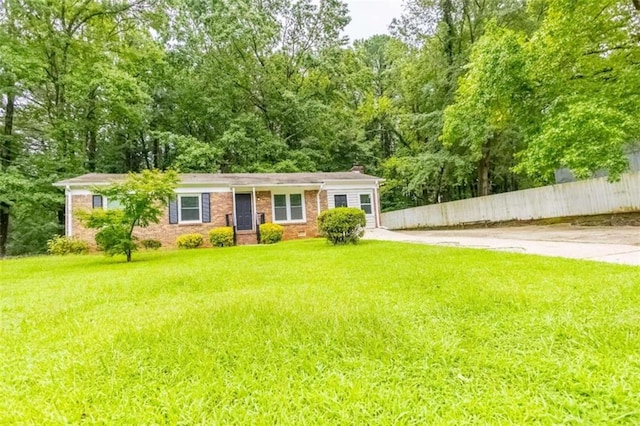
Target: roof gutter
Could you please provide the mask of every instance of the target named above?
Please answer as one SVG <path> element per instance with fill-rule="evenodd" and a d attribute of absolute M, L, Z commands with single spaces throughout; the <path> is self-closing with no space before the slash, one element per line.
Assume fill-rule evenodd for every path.
<path fill-rule="evenodd" d="M 61 181 L 59 182 L 53 183 L 52 186 L 57 187 L 63 187 L 66 189 L 71 189 L 71 186 L 77 187 L 94 186 L 101 186 L 110 185 L 114 183 L 115 182 L 73 182 Z"/>
<path fill-rule="evenodd" d="M 65 235 L 69 237 L 73 237 L 73 218 L 72 213 L 73 215 L 72 208 L 73 198 L 71 194 L 71 189 L 68 184 L 65 188 L 65 218 L 66 224 L 65 231 Z"/>
<path fill-rule="evenodd" d="M 320 195 L 323 190 L 324 186 L 324 182 L 322 183 L 321 184 L 319 190 L 318 188 L 317 197 L 317 215 L 319 215 L 321 211 L 321 208 Z"/>
<path fill-rule="evenodd" d="M 375 181 L 374 194 L 375 209 L 376 213 L 375 215 L 376 219 L 376 226 L 377 228 L 381 228 L 381 210 L 379 192 L 379 181 L 377 180 Z"/>

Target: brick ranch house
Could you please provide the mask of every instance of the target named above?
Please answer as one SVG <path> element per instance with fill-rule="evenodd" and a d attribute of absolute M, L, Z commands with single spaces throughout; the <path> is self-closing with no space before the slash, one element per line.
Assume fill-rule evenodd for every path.
<path fill-rule="evenodd" d="M 159 224 L 134 230 L 138 239 L 158 239 L 165 246 L 174 246 L 176 238 L 180 235 L 190 233 L 201 233 L 208 244 L 207 232 L 215 227 L 234 226 L 238 244 L 255 244 L 258 240 L 258 223 L 273 222 L 285 226 L 284 239 L 318 237 L 317 218 L 319 212 L 336 207 L 344 206 L 360 208 L 366 213 L 367 228 L 380 227 L 379 185 L 384 179 L 364 174 L 355 167 L 349 172 L 313 173 L 200 174 L 182 174 L 176 191 L 176 196 L 165 210 Z M 85 228 L 77 218 L 77 212 L 100 208 L 108 209 L 117 207 L 107 199 L 91 191 L 97 187 L 108 185 L 126 178 L 125 174 L 102 174 L 92 173 L 54 183 L 54 186 L 65 188 L 66 205 L 65 234 L 94 244 L 95 230 Z"/>

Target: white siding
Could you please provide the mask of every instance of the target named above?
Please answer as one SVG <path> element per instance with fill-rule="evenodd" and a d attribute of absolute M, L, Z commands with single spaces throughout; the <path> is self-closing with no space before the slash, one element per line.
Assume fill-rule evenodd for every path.
<path fill-rule="evenodd" d="M 375 216 L 377 205 L 376 206 L 377 200 L 375 200 L 373 190 L 369 189 L 332 189 L 327 191 L 328 201 L 328 208 L 331 209 L 335 207 L 335 195 L 346 195 L 347 199 L 348 207 L 361 208 L 360 199 L 360 194 L 368 194 L 372 202 L 372 214 L 366 214 L 366 228 L 376 228 L 376 221 Z"/>
<path fill-rule="evenodd" d="M 391 229 L 405 229 L 425 227 L 452 226 L 475 221 L 491 221 L 527 220 L 571 216 L 578 216 L 640 211 L 640 172 L 624 174 L 618 182 L 610 183 L 605 177 L 500 194 L 408 209 L 381 214 L 382 225 Z"/>

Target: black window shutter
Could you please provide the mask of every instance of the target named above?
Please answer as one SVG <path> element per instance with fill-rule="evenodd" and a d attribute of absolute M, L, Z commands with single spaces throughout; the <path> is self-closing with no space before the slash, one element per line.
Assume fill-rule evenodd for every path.
<path fill-rule="evenodd" d="M 169 223 L 172 224 L 177 224 L 178 222 L 178 212 L 177 197 L 176 199 L 175 197 L 170 199 L 169 204 Z"/>
<path fill-rule="evenodd" d="M 211 221 L 210 208 L 210 194 L 208 193 L 202 193 L 201 195 L 202 211 L 202 222 L 205 223 L 210 223 Z"/>
<path fill-rule="evenodd" d="M 93 195 L 92 200 L 92 206 L 94 209 L 103 207 L 103 197 L 100 195 Z"/>

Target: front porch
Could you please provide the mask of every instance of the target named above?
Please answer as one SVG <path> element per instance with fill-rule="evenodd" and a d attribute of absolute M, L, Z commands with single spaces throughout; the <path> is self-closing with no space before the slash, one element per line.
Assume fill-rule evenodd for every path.
<path fill-rule="evenodd" d="M 326 207 L 326 195 L 322 198 L 320 188 L 301 187 L 291 188 L 280 188 L 276 191 L 270 188 L 249 188 L 237 187 L 232 189 L 232 213 L 225 216 L 226 225 L 232 227 L 234 231 L 234 237 L 237 245 L 255 244 L 260 242 L 259 226 L 264 223 L 271 222 L 280 224 L 285 228 L 284 239 L 308 238 L 318 236 L 316 221 L 319 211 Z"/>

